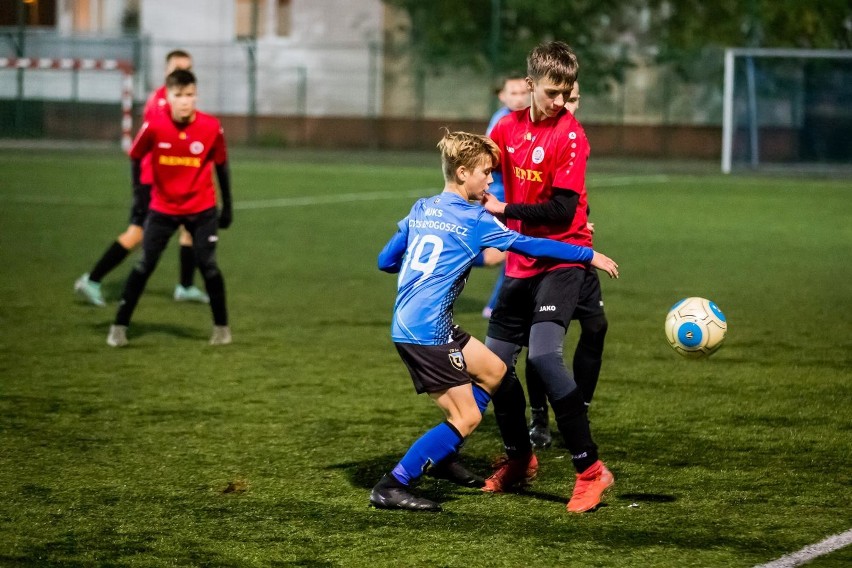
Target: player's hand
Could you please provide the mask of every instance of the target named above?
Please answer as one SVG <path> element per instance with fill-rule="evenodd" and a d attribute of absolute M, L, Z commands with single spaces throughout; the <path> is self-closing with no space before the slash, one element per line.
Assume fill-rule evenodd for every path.
<path fill-rule="evenodd" d="M 505 213 L 506 204 L 497 199 L 494 195 L 486 192 L 483 196 L 481 203 L 486 210 L 493 215 L 497 216 L 501 216 Z"/>
<path fill-rule="evenodd" d="M 591 265 L 597 269 L 604 271 L 612 278 L 617 279 L 619 276 L 617 263 L 608 257 L 595 251 L 592 260 Z"/>
<path fill-rule="evenodd" d="M 228 207 L 223 207 L 219 214 L 218 225 L 220 229 L 225 229 L 229 228 L 232 223 L 233 219 L 232 208 Z"/>
<path fill-rule="evenodd" d="M 595 230 L 595 226 L 594 223 L 590 222 L 587 222 L 587 228 L 591 234 L 594 234 Z"/>

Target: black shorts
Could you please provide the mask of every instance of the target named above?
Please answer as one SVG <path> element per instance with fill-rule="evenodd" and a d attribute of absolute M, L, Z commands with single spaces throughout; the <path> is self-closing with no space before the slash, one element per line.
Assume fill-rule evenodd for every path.
<path fill-rule="evenodd" d="M 597 272 L 594 268 L 572 267 L 555 270 L 529 278 L 516 278 L 506 277 L 500 291 L 497 302 L 490 319 L 488 329 L 488 337 L 520 345 L 528 345 L 529 330 L 532 324 L 547 321 L 557 322 L 567 329 L 571 319 L 580 320 L 604 314 L 600 282 Z"/>
<path fill-rule="evenodd" d="M 462 351 L 471 338 L 469 334 L 456 325 L 453 329 L 453 337 L 450 343 L 442 345 L 423 345 L 403 343 L 395 343 L 398 353 L 407 367 L 418 394 L 442 391 L 453 387 L 470 383 L 471 379 L 466 370 L 466 365 Z"/>
<path fill-rule="evenodd" d="M 189 215 L 168 215 L 154 210 L 150 210 L 143 226 L 144 231 L 141 261 L 144 270 L 152 272 L 173 234 L 183 225 L 191 235 L 193 239 L 193 245 L 196 261 L 201 271 L 218 269 L 216 262 L 216 251 L 218 223 L 218 214 L 216 206 L 200 212 Z"/>

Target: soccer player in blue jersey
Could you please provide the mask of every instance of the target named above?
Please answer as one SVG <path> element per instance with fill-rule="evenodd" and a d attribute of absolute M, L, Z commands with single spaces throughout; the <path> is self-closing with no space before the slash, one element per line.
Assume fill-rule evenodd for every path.
<path fill-rule="evenodd" d="M 507 372 L 507 366 L 481 342 L 453 324 L 453 305 L 463 288 L 475 257 L 486 247 L 572 262 L 584 262 L 617 278 L 617 264 L 609 258 L 588 248 L 545 239 L 524 236 L 507 228 L 481 206 L 500 156 L 498 148 L 487 136 L 449 131 L 439 143 L 445 182 L 444 192 L 432 197 L 418 200 L 379 255 L 378 267 L 385 272 L 398 273 L 398 291 L 393 313 L 392 338 L 399 354 L 408 369 L 418 394 L 426 392 L 445 414 L 446 420 L 428 431 L 414 443 L 390 473 L 384 475 L 371 492 L 370 501 L 374 507 L 423 511 L 441 511 L 439 503 L 411 494 L 409 487 L 429 469 L 456 455 L 463 442 L 478 425 L 491 397 Z"/>

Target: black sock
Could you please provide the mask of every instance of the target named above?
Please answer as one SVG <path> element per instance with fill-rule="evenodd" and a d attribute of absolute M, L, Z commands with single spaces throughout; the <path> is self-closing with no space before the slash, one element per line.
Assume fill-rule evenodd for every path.
<path fill-rule="evenodd" d="M 500 386 L 492 396 L 492 402 L 494 407 L 495 417 L 509 458 L 518 459 L 526 458 L 532 451 L 532 447 L 529 438 L 525 415 L 526 401 L 523 389 L 517 377 L 510 371 L 503 380 Z"/>
<path fill-rule="evenodd" d="M 112 270 L 122 262 L 126 258 L 130 251 L 122 246 L 119 242 L 114 241 L 106 250 L 89 273 L 89 280 L 98 283 Z"/>
<path fill-rule="evenodd" d="M 224 280 L 221 273 L 217 272 L 215 276 L 209 278 L 205 276 L 205 287 L 210 299 L 210 305 L 213 316 L 215 326 L 224 326 L 228 325 L 228 317 L 226 305 Z"/>
<path fill-rule="evenodd" d="M 582 393 L 587 405 L 591 403 L 599 378 L 602 362 L 602 357 L 608 325 L 606 318 L 601 315 L 582 322 L 580 339 L 574 353 L 573 364 L 574 378 Z"/>
<path fill-rule="evenodd" d="M 180 285 L 186 288 L 193 286 L 194 273 L 196 266 L 195 254 L 192 245 L 181 245 L 179 254 L 180 262 Z"/>
<path fill-rule="evenodd" d="M 145 288 L 149 276 L 134 268 L 131 272 L 125 284 L 114 323 L 118 325 L 128 326 L 133 312 Z"/>
<path fill-rule="evenodd" d="M 552 403 L 558 428 L 571 454 L 576 471 L 581 473 L 598 460 L 598 454 L 597 447 L 592 438 L 587 415 L 587 411 L 580 389 L 576 388 L 566 396 Z"/>

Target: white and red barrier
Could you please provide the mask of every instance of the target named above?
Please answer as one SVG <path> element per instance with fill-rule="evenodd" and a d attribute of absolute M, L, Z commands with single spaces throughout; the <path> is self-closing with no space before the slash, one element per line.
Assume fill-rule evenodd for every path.
<path fill-rule="evenodd" d="M 8 58 L 0 57 L 0 69 L 20 69 L 82 71 L 100 71 L 121 72 L 123 76 L 121 99 L 122 117 L 121 122 L 122 136 L 121 143 L 124 150 L 128 150 L 132 142 L 131 131 L 132 127 L 133 83 L 134 68 L 132 64 L 125 60 L 107 59 L 43 58 Z"/>

